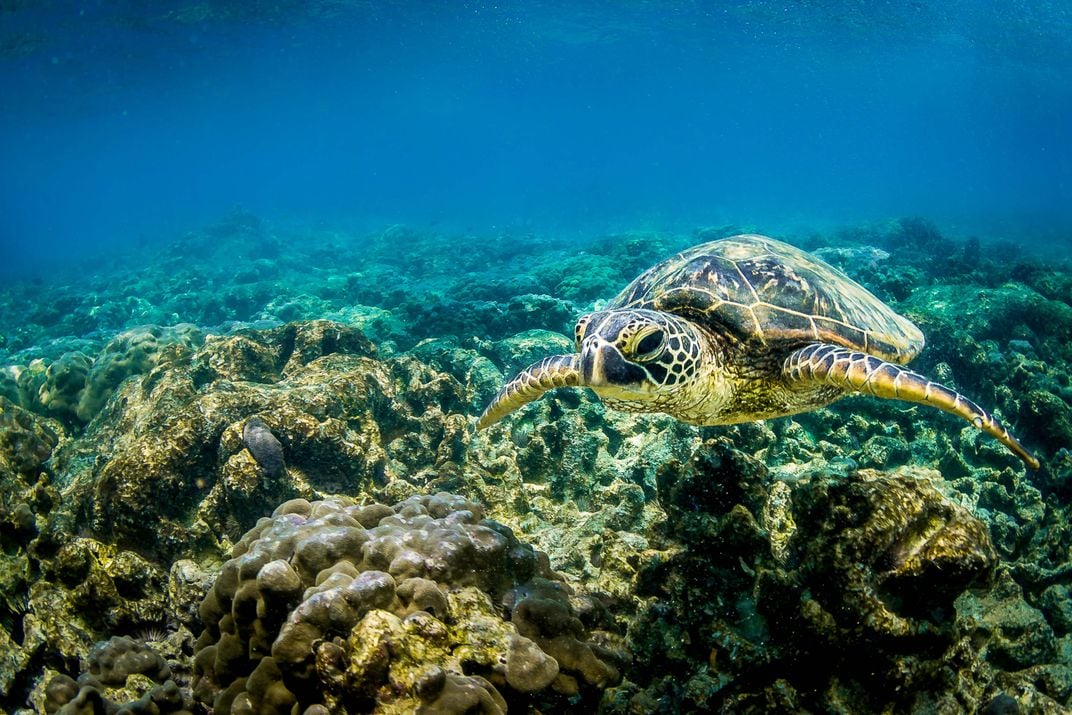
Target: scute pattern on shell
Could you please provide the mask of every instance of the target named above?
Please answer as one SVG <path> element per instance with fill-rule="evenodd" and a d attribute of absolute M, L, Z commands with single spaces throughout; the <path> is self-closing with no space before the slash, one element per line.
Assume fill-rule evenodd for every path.
<path fill-rule="evenodd" d="M 609 309 L 642 308 L 669 312 L 732 331 L 744 340 L 764 345 L 820 341 L 857 349 L 897 363 L 906 364 L 922 350 L 925 340 L 919 329 L 849 277 L 798 248 L 759 235 L 741 235 L 695 246 L 658 264 L 643 273 L 608 305 Z"/>

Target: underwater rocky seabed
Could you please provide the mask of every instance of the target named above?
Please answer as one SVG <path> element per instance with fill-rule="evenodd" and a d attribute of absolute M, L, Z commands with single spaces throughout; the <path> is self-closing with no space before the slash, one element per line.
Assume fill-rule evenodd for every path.
<path fill-rule="evenodd" d="M 507 377 L 539 356 L 569 349 L 573 321 L 654 262 L 690 244 L 740 232 L 731 226 L 682 235 L 641 233 L 606 236 L 584 247 L 522 235 L 459 252 L 453 237 L 393 227 L 375 238 L 277 233 L 253 217 L 237 214 L 132 265 L 61 284 L 10 283 L 0 296 L 0 619 L 0 710 L 58 713 L 155 712 L 606 712 L 1065 712 L 1072 703 L 1072 269 L 1019 254 L 1017 247 L 948 239 L 918 218 L 791 240 L 836 264 L 922 327 L 930 344 L 914 365 L 995 410 L 1044 461 L 1032 475 L 1000 445 L 953 417 L 925 408 L 860 397 L 789 420 L 698 430 L 665 417 L 612 414 L 583 390 L 559 390 L 477 436 L 473 419 Z"/>

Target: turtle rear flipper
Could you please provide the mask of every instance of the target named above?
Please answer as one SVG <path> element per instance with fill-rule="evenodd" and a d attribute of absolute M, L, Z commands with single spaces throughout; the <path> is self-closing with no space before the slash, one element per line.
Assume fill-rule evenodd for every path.
<path fill-rule="evenodd" d="M 830 384 L 850 391 L 933 406 L 962 418 L 1002 442 L 1032 469 L 1039 469 L 1039 461 L 997 420 L 973 402 L 955 391 L 898 365 L 884 361 L 872 355 L 828 344 L 817 343 L 808 345 L 793 352 L 786 358 L 783 368 L 784 373 L 793 383 Z"/>
<path fill-rule="evenodd" d="M 581 379 L 576 355 L 555 355 L 532 364 L 508 382 L 499 392 L 480 417 L 476 426 L 478 430 L 485 429 L 522 406 L 537 399 L 549 390 L 559 387 L 580 386 Z"/>

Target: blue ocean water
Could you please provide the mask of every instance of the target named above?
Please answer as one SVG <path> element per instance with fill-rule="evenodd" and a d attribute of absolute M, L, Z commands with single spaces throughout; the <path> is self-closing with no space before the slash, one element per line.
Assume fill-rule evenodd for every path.
<path fill-rule="evenodd" d="M 706 2 L 194 2 L 13 2 L 0 5 L 0 265 L 9 274 L 45 274 L 76 259 L 114 260 L 132 246 L 160 242 L 240 208 L 273 221 L 346 226 L 449 226 L 495 235 L 504 228 L 580 235 L 611 228 L 672 228 L 733 222 L 773 233 L 790 228 L 836 226 L 905 215 L 922 215 L 955 234 L 1002 238 L 1067 252 L 1072 220 L 1072 9 L 1067 3 L 789 1 Z"/>

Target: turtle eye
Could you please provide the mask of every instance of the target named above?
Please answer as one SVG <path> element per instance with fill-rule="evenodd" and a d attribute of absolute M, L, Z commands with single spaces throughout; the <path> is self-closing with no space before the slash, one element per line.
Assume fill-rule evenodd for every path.
<path fill-rule="evenodd" d="M 634 357 L 639 360 L 649 360 L 654 358 L 664 345 L 666 336 L 664 331 L 657 330 L 646 335 L 639 340 L 634 347 Z"/>

